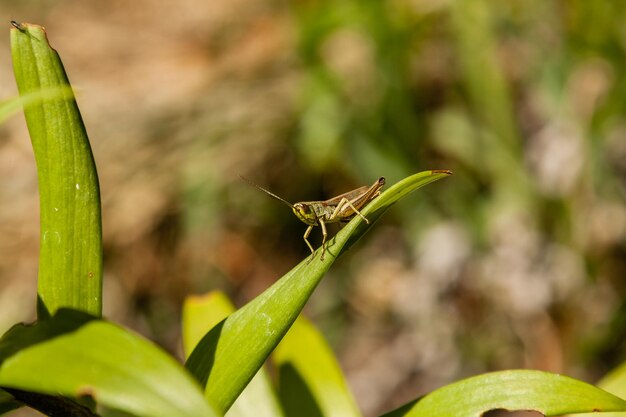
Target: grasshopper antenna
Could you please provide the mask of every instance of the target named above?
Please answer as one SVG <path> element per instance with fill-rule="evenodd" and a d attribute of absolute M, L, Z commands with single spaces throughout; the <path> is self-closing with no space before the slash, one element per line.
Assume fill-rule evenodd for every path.
<path fill-rule="evenodd" d="M 286 204 L 293 209 L 294 205 L 291 203 L 278 196 L 266 189 L 256 184 L 250 180 L 246 178 L 241 175 L 239 175 L 241 179 L 245 181 L 252 186 L 264 192 L 270 196 Z"/>

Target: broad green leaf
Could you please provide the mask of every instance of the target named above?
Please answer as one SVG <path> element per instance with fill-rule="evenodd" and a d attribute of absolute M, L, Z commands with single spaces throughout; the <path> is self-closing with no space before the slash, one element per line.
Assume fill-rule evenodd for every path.
<path fill-rule="evenodd" d="M 413 406 L 406 406 L 385 415 L 385 417 L 479 417 L 489 410 L 502 409 L 511 411 L 520 410 L 535 410 L 547 416 L 559 416 L 570 413 L 617 411 L 626 411 L 626 401 L 596 387 L 572 378 L 547 372 L 528 370 L 511 370 L 484 374 L 466 379 L 440 388 L 416 401 Z"/>
<path fill-rule="evenodd" d="M 622 398 L 626 398 L 626 363 L 624 363 L 611 372 L 598 382 L 597 386 L 609 392 Z M 604 417 L 622 417 L 626 416 L 626 412 L 615 412 L 613 413 L 607 413 L 601 415 Z M 585 414 L 586 417 L 591 417 L 593 414 Z"/>
<path fill-rule="evenodd" d="M 200 342 L 188 359 L 186 366 L 205 387 L 205 394 L 223 413 L 227 410 L 283 337 L 302 309 L 319 282 L 337 257 L 344 252 L 394 203 L 409 193 L 427 184 L 450 175 L 450 171 L 425 171 L 406 178 L 392 186 L 361 211 L 369 220 L 369 226 L 357 215 L 334 238 L 329 241 L 325 259 L 321 262 L 319 248 L 312 261 L 304 260 L 264 292 L 249 303 L 229 316 L 210 331 Z"/>
<path fill-rule="evenodd" d="M 205 334 L 212 328 L 235 310 L 229 299 L 222 292 L 214 291 L 202 296 L 191 296 L 186 299 L 183 308 L 183 344 L 186 356 L 190 353 Z M 269 378 L 265 369 L 261 368 L 246 387 L 225 415 L 229 417 L 278 417 L 283 415 L 275 397 Z"/>
<path fill-rule="evenodd" d="M 23 100 L 28 102 L 24 110 L 37 165 L 40 200 L 40 256 L 38 290 L 39 301 L 38 308 L 40 317 L 47 317 L 61 307 L 68 307 L 84 311 L 97 316 L 101 316 L 102 294 L 102 249 L 100 199 L 97 173 L 89 142 L 81 116 L 59 56 L 50 46 L 43 28 L 36 25 L 22 24 L 11 29 L 11 43 L 14 71 L 19 93 Z M 33 95 L 39 99 L 32 100 Z"/>
<path fill-rule="evenodd" d="M 299 317 L 277 347 L 273 355 L 279 372 L 280 399 L 287 415 L 301 417 L 312 416 L 339 417 L 362 416 L 354 400 L 332 351 L 318 330 L 306 319 Z"/>
<path fill-rule="evenodd" d="M 157 417 L 186 416 L 193 417 L 218 415 L 210 407 L 196 382 L 174 359 L 150 342 L 112 323 L 100 320 L 79 311 L 61 309 L 53 317 L 31 326 L 17 325 L 4 335 L 0 343 L 0 387 L 8 390 L 13 389 L 43 394 L 60 395 L 77 399 L 93 398 L 98 404 L 109 409 L 122 411 L 136 416 Z"/>

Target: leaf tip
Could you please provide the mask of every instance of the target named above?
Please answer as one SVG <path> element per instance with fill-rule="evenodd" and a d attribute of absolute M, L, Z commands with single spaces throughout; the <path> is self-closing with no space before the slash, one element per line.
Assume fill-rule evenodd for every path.
<path fill-rule="evenodd" d="M 45 41 L 49 46 L 49 43 L 46 32 L 45 27 L 35 24 L 22 22 L 18 22 L 14 20 L 11 20 L 10 23 L 12 27 L 11 30 L 12 36 L 18 32 L 22 34 L 26 35 L 32 39 L 41 40 Z"/>
<path fill-rule="evenodd" d="M 22 32 L 26 29 L 22 26 L 22 24 L 14 20 L 11 20 L 10 23 L 13 27 L 14 28 Z"/>
<path fill-rule="evenodd" d="M 454 173 L 450 170 L 432 170 L 431 172 L 434 174 L 440 174 L 451 175 Z"/>
<path fill-rule="evenodd" d="M 18 30 L 21 32 L 25 32 L 29 29 L 39 29 L 45 32 L 45 28 L 43 26 L 35 24 L 23 22 L 18 22 L 14 20 L 11 20 L 10 23 L 13 28 Z"/>

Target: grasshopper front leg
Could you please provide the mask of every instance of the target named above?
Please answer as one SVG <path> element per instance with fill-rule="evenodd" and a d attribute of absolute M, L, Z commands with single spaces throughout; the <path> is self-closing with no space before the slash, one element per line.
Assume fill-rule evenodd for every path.
<path fill-rule="evenodd" d="M 309 226 L 306 230 L 303 237 L 305 239 L 304 240 L 310 249 L 312 254 L 311 253 L 311 258 L 309 259 L 309 263 L 314 257 L 314 253 L 315 254 L 314 250 L 312 246 L 308 240 L 308 238 L 314 226 L 313 225 L 309 225 Z"/>
<path fill-rule="evenodd" d="M 322 243 L 322 253 L 320 259 L 322 262 L 324 259 L 325 251 L 326 247 L 327 231 L 325 223 L 321 218 L 318 221 L 321 227 L 323 236 Z M 312 253 L 310 258 L 308 262 L 314 259 L 315 252 L 312 246 L 308 240 L 308 238 L 314 226 L 315 225 L 310 225 L 305 232 L 304 237 L 303 235 L 305 241 Z"/>

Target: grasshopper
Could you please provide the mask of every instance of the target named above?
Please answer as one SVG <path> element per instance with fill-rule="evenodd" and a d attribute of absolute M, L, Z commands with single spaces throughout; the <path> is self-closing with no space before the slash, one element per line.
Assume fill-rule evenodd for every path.
<path fill-rule="evenodd" d="M 308 238 L 314 226 L 321 226 L 323 238 L 322 241 L 322 252 L 320 260 L 324 259 L 326 248 L 327 232 L 326 223 L 346 222 L 358 215 L 369 225 L 369 221 L 359 211 L 374 199 L 380 195 L 380 191 L 385 183 L 385 178 L 381 177 L 374 183 L 370 186 L 364 186 L 345 193 L 324 201 L 310 201 L 300 202 L 293 204 L 280 197 L 260 186 L 242 177 L 246 181 L 255 187 L 272 197 L 286 204 L 290 207 L 297 218 L 308 225 L 303 237 L 307 245 L 311 251 L 311 256 L 310 260 L 314 259 L 315 252 Z"/>

